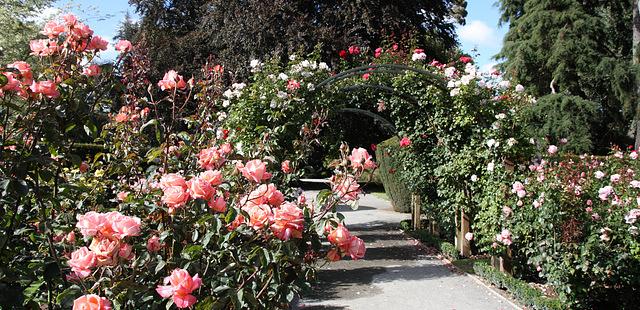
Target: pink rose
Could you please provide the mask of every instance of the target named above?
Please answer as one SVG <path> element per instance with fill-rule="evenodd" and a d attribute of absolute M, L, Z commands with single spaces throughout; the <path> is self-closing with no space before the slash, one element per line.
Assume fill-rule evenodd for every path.
<path fill-rule="evenodd" d="M 288 160 L 286 160 L 281 163 L 281 169 L 283 173 L 288 174 L 292 172 L 291 168 L 290 167 L 290 161 Z"/>
<path fill-rule="evenodd" d="M 258 159 L 254 159 L 256 160 L 249 161 L 241 170 L 242 175 L 247 179 L 252 182 L 259 183 L 264 180 L 271 178 L 271 174 L 266 171 L 266 164 Z"/>
<path fill-rule="evenodd" d="M 32 70 L 30 66 L 27 62 L 23 61 L 16 61 L 12 63 L 7 65 L 7 68 L 13 68 L 19 71 L 21 76 L 22 76 L 22 80 L 24 84 L 28 85 L 32 84 L 33 79 L 33 75 Z"/>
<path fill-rule="evenodd" d="M 108 41 L 105 40 L 101 37 L 97 35 L 93 36 L 87 48 L 89 50 L 100 50 L 104 51 L 107 50 L 108 46 Z"/>
<path fill-rule="evenodd" d="M 201 150 L 198 155 L 198 163 L 201 168 L 209 170 L 215 169 L 219 167 L 224 163 L 225 159 L 221 151 L 216 147 L 212 147 L 210 148 Z"/>
<path fill-rule="evenodd" d="M 300 87 L 300 83 L 295 80 L 290 80 L 287 82 L 287 86 L 286 86 L 289 91 L 293 91 L 299 89 Z"/>
<path fill-rule="evenodd" d="M 630 153 L 629 155 L 630 159 L 635 160 L 638 158 L 638 154 L 635 150 L 631 152 Z"/>
<path fill-rule="evenodd" d="M 88 237 L 94 236 L 107 224 L 107 220 L 104 214 L 99 213 L 91 211 L 83 215 L 76 215 L 77 222 L 76 226 L 81 232 L 83 236 Z"/>
<path fill-rule="evenodd" d="M 118 253 L 118 257 L 119 257 L 125 260 L 130 260 L 134 258 L 135 257 L 132 246 L 126 243 L 122 243 L 124 244 L 121 244 Z"/>
<path fill-rule="evenodd" d="M 328 251 L 327 256 L 327 260 L 331 262 L 339 261 L 341 258 L 339 251 L 336 249 L 332 249 Z"/>
<path fill-rule="evenodd" d="M 472 241 L 474 237 L 473 233 L 469 232 L 468 231 L 465 235 L 465 239 L 468 241 Z"/>
<path fill-rule="evenodd" d="M 43 30 L 40 33 L 44 35 L 49 37 L 49 39 L 53 39 L 57 37 L 62 33 L 65 31 L 65 26 L 61 24 L 59 24 L 55 21 L 51 21 L 47 22 L 44 26 Z"/>
<path fill-rule="evenodd" d="M 164 91 L 167 90 L 171 90 L 176 88 L 178 89 L 182 89 L 186 88 L 186 83 L 181 75 L 178 75 L 176 71 L 172 70 L 171 70 L 166 73 L 165 74 L 162 80 L 158 82 L 158 86 Z"/>
<path fill-rule="evenodd" d="M 159 237 L 154 235 L 155 236 L 150 237 L 147 241 L 146 247 L 148 251 L 153 253 L 158 251 L 164 247 L 164 244 L 161 244 L 159 240 L 160 240 Z"/>
<path fill-rule="evenodd" d="M 199 178 L 206 181 L 212 186 L 217 186 L 221 184 L 222 182 L 222 173 L 218 170 L 208 170 L 199 174 Z"/>
<path fill-rule="evenodd" d="M 354 260 L 360 259 L 364 257 L 366 250 L 365 244 L 363 240 L 357 237 L 353 236 L 352 236 L 349 242 L 347 252 L 350 257 Z"/>
<path fill-rule="evenodd" d="M 194 178 L 187 182 L 189 195 L 195 199 L 200 198 L 206 200 L 210 199 L 214 192 L 214 190 L 210 183 L 206 180 L 198 178 Z"/>
<path fill-rule="evenodd" d="M 10 72 L 3 72 L 2 74 L 8 79 L 7 84 L 0 88 L 0 91 L 20 91 L 21 84 L 19 80 L 15 78 L 14 74 Z"/>
<path fill-rule="evenodd" d="M 164 190 L 165 189 L 170 187 L 177 186 L 182 188 L 185 190 L 188 188 L 185 179 L 179 174 L 173 173 L 169 173 L 171 174 L 166 174 L 161 177 L 160 182 L 160 188 Z"/>
<path fill-rule="evenodd" d="M 229 143 L 225 143 L 220 147 L 220 152 L 221 150 L 222 154 L 228 154 L 232 152 L 233 148 L 231 144 Z"/>
<path fill-rule="evenodd" d="M 357 46 L 350 46 L 348 50 L 350 55 L 357 55 L 361 53 L 359 52 L 361 52 L 359 47 Z"/>
<path fill-rule="evenodd" d="M 327 238 L 330 243 L 337 246 L 345 252 L 348 250 L 351 240 L 351 235 L 349 231 L 344 226 L 340 224 L 339 226 L 332 230 L 329 234 Z"/>
<path fill-rule="evenodd" d="M 52 81 L 43 81 L 39 82 L 35 82 L 31 84 L 30 88 L 32 92 L 37 94 L 41 94 L 47 97 L 48 98 L 57 98 L 60 94 L 57 89 L 57 85 Z"/>
<path fill-rule="evenodd" d="M 408 147 L 411 143 L 410 139 L 407 137 L 403 137 L 400 141 L 399 145 L 401 146 L 399 147 Z"/>
<path fill-rule="evenodd" d="M 550 145 L 548 148 L 547 152 L 552 155 L 557 153 L 558 149 L 555 145 Z"/>
<path fill-rule="evenodd" d="M 63 15 L 62 18 L 67 26 L 74 26 L 78 21 L 77 17 L 73 14 L 69 13 L 70 14 Z"/>
<path fill-rule="evenodd" d="M 225 210 L 227 210 L 226 202 L 223 197 L 219 196 L 220 197 L 212 197 L 210 201 L 209 200 L 208 205 L 213 211 L 222 213 L 227 211 Z"/>
<path fill-rule="evenodd" d="M 101 72 L 101 67 L 95 64 L 93 64 L 88 67 L 83 69 L 83 75 L 90 77 L 98 76 Z"/>
<path fill-rule="evenodd" d="M 97 262 L 95 253 L 90 251 L 87 247 L 82 247 L 77 250 L 71 253 L 71 259 L 68 260 L 67 263 L 72 269 L 76 276 L 80 278 L 85 278 L 91 274 L 91 268 L 95 267 Z"/>
<path fill-rule="evenodd" d="M 383 49 L 379 47 L 380 48 L 376 48 L 376 50 L 374 52 L 374 56 L 375 58 L 379 58 L 383 52 Z"/>
<path fill-rule="evenodd" d="M 29 45 L 32 52 L 31 55 L 38 56 L 48 56 L 54 53 L 58 48 L 56 41 L 51 41 L 47 39 L 40 39 L 38 40 L 34 40 L 30 41 Z"/>
<path fill-rule="evenodd" d="M 359 195 L 360 191 L 359 185 L 354 177 L 350 175 L 344 176 L 339 176 L 335 175 L 330 179 L 332 191 L 338 196 L 341 202 L 353 201 L 357 200 Z"/>
<path fill-rule="evenodd" d="M 129 51 L 132 49 L 132 45 L 130 41 L 126 40 L 119 40 L 115 45 L 115 50 L 119 52 L 124 53 Z"/>
<path fill-rule="evenodd" d="M 120 247 L 119 241 L 106 238 L 93 238 L 89 248 L 95 254 L 96 262 L 97 266 L 109 266 L 114 265 L 116 261 L 116 257 Z"/>
<path fill-rule="evenodd" d="M 273 210 L 273 223 L 270 227 L 276 236 L 278 238 L 285 241 L 291 238 L 302 238 L 302 231 L 304 227 L 304 218 L 302 210 L 294 203 L 283 203 L 280 207 Z"/>
<path fill-rule="evenodd" d="M 366 149 L 362 148 L 354 148 L 349 158 L 351 162 L 351 167 L 355 169 L 362 169 L 360 168 L 369 169 L 374 169 L 376 166 Z"/>
<path fill-rule="evenodd" d="M 165 204 L 169 207 L 169 212 L 172 213 L 175 208 L 179 208 L 185 205 L 190 198 L 189 194 L 183 187 L 179 186 L 171 186 L 164 189 L 164 193 L 161 200 Z"/>
<path fill-rule="evenodd" d="M 273 214 L 270 206 L 263 204 L 264 205 L 259 205 L 251 207 L 246 208 L 249 215 L 249 224 L 253 229 L 258 230 L 269 226 L 273 218 Z"/>
<path fill-rule="evenodd" d="M 122 191 L 117 194 L 117 199 L 120 201 L 125 201 L 127 198 L 129 194 L 130 193 L 126 191 Z"/>
<path fill-rule="evenodd" d="M 73 310 L 111 310 L 112 308 L 111 302 L 104 297 L 99 296 L 94 294 L 87 294 L 89 295 L 84 295 L 74 300 L 73 306 Z"/>
<path fill-rule="evenodd" d="M 87 39 L 94 34 L 93 30 L 87 25 L 82 23 L 77 23 L 70 29 L 70 33 L 72 37 L 77 40 L 86 39 Z"/>
<path fill-rule="evenodd" d="M 110 217 L 109 221 L 111 225 L 111 229 L 113 232 L 113 236 L 119 239 L 122 239 L 129 236 L 139 236 L 141 231 L 140 226 L 141 226 L 141 222 L 140 218 L 136 217 L 131 217 L 127 216 L 117 213 Z"/>
<path fill-rule="evenodd" d="M 191 277 L 187 271 L 183 269 L 176 269 L 172 271 L 171 275 L 165 278 L 163 282 L 164 286 L 159 286 L 155 289 L 161 297 L 166 298 L 171 297 L 178 308 L 187 308 L 196 303 L 197 299 L 191 293 L 199 288 L 203 284 L 197 273 L 194 277 Z"/>

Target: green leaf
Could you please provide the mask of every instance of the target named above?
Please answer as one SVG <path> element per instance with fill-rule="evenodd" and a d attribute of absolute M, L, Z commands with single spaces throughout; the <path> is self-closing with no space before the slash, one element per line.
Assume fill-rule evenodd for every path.
<path fill-rule="evenodd" d="M 72 124 L 67 125 L 65 129 L 65 133 L 67 133 L 74 129 L 77 125 L 72 123 Z"/>
<path fill-rule="evenodd" d="M 97 132 L 98 130 L 96 126 L 92 121 L 88 120 L 87 120 L 83 126 L 86 134 L 91 137 L 95 139 L 97 136 Z"/>
<path fill-rule="evenodd" d="M 59 294 L 57 295 L 56 299 L 56 303 L 63 308 L 68 308 L 72 307 L 73 303 L 73 300 L 80 296 L 82 292 L 80 287 L 77 285 L 73 285 L 63 291 Z"/>
<path fill-rule="evenodd" d="M 203 249 L 204 248 L 200 245 L 190 245 L 186 247 L 185 247 L 181 253 L 182 257 L 186 259 L 191 259 L 189 260 L 197 259 L 200 255 Z"/>
<path fill-rule="evenodd" d="M 155 270 L 155 274 L 157 274 L 166 266 L 166 262 L 163 260 L 161 260 L 161 262 L 160 260 L 156 266 Z"/>
<path fill-rule="evenodd" d="M 34 298 L 36 293 L 40 290 L 40 287 L 45 283 L 44 279 L 39 281 L 35 281 L 28 286 L 23 292 L 24 298 L 24 304 L 26 304 Z"/>
<path fill-rule="evenodd" d="M 0 87 L 1 87 L 5 86 L 8 82 L 8 78 L 4 74 L 0 74 Z"/>
<path fill-rule="evenodd" d="M 157 127 L 157 126 L 159 123 L 157 119 L 152 119 L 147 122 L 140 127 L 140 132 L 141 132 L 146 128 L 149 126 L 154 125 Z"/>

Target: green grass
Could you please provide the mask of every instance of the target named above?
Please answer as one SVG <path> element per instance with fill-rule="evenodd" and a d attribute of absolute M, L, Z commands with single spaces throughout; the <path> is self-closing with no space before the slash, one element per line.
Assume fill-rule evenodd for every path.
<path fill-rule="evenodd" d="M 378 191 L 369 193 L 376 197 L 387 201 L 391 201 L 390 200 L 388 196 L 384 191 L 382 192 L 381 192 Z"/>

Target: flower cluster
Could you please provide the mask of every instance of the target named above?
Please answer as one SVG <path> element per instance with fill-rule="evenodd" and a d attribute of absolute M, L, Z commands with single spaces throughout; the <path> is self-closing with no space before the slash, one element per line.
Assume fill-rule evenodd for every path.
<path fill-rule="evenodd" d="M 342 256 L 348 255 L 355 260 L 363 258 L 365 254 L 366 250 L 364 241 L 358 237 L 351 235 L 347 228 L 340 224 L 336 227 L 331 226 L 327 227 L 328 233 L 327 240 L 336 247 L 328 251 L 327 258 L 330 261 L 338 261 Z"/>

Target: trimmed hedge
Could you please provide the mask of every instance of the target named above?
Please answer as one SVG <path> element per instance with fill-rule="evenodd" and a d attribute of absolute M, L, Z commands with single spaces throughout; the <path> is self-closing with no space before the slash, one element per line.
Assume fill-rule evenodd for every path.
<path fill-rule="evenodd" d="M 376 160 L 379 166 L 378 171 L 380 180 L 382 183 L 386 192 L 390 199 L 395 211 L 400 212 L 407 213 L 411 211 L 411 193 L 401 180 L 396 172 L 401 166 L 393 156 L 400 151 L 399 144 L 399 140 L 396 136 L 389 139 L 378 144 L 376 152 Z"/>
<path fill-rule="evenodd" d="M 537 289 L 532 287 L 526 282 L 503 273 L 484 262 L 477 262 L 473 267 L 475 273 L 497 287 L 502 289 L 506 289 L 514 298 L 527 307 L 540 310 L 554 310 L 567 309 L 567 306 L 562 303 L 562 301 L 556 298 L 549 298 L 545 296 Z"/>
<path fill-rule="evenodd" d="M 454 244 L 443 240 L 424 229 L 416 230 L 412 230 L 411 227 L 410 221 L 406 220 L 400 223 L 401 229 L 414 238 L 422 242 L 424 245 L 438 249 L 441 253 L 444 256 L 450 260 L 456 260 L 460 258 L 460 255 Z"/>

